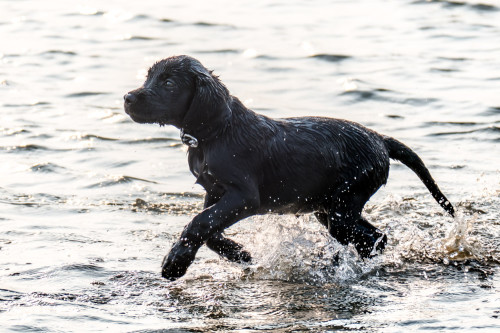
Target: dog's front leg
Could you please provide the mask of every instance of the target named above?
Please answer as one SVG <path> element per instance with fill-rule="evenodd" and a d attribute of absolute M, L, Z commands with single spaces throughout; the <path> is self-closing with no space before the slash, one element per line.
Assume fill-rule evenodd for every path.
<path fill-rule="evenodd" d="M 251 254 L 243 249 L 243 246 L 219 233 L 209 238 L 206 243 L 207 246 L 216 253 L 230 261 L 240 263 L 249 263 L 252 259 Z"/>
<path fill-rule="evenodd" d="M 162 276 L 170 280 L 174 280 L 184 275 L 188 268 L 195 258 L 197 251 L 208 239 L 217 234 L 220 234 L 223 230 L 236 222 L 253 214 L 258 205 L 258 200 L 257 196 L 248 193 L 244 194 L 240 191 L 228 191 L 224 195 L 215 205 L 207 208 L 195 217 L 184 229 L 179 240 L 173 246 L 170 252 L 165 258 L 162 264 Z"/>
<path fill-rule="evenodd" d="M 214 252 L 230 261 L 240 263 L 248 263 L 252 260 L 251 255 L 247 251 L 243 250 L 243 246 L 234 241 L 230 239 L 225 237 L 222 233 L 216 233 L 206 241 L 206 245 Z M 205 198 L 204 209 L 205 209 L 215 204 L 220 200 L 220 196 L 215 195 L 209 192 L 208 192 Z"/>

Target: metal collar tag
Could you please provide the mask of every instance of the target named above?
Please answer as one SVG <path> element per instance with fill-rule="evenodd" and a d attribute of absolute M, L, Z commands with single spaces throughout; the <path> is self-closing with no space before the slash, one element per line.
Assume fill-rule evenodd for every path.
<path fill-rule="evenodd" d="M 190 147 L 194 148 L 198 147 L 198 141 L 194 136 L 184 133 L 184 131 L 185 130 L 181 129 L 181 136 L 182 143 Z"/>

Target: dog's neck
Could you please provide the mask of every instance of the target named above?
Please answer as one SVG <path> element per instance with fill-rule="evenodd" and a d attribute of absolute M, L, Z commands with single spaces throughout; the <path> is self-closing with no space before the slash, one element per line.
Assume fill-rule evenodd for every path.
<path fill-rule="evenodd" d="M 182 143 L 192 148 L 197 148 L 201 144 L 205 143 L 220 136 L 221 133 L 225 131 L 230 122 L 229 118 L 227 118 L 222 121 L 215 124 L 204 125 L 203 128 L 199 128 L 198 130 L 191 130 L 185 127 L 180 128 L 180 136 Z"/>
<path fill-rule="evenodd" d="M 199 119 L 189 119 L 192 121 L 185 122 L 183 126 L 180 126 L 180 136 L 183 143 L 184 144 L 192 148 L 197 148 L 199 145 L 218 137 L 221 133 L 225 131 L 230 122 L 232 114 L 231 105 L 232 99 L 231 97 L 231 102 L 223 103 L 219 108 L 212 110 L 213 113 L 211 118 L 199 123 Z"/>

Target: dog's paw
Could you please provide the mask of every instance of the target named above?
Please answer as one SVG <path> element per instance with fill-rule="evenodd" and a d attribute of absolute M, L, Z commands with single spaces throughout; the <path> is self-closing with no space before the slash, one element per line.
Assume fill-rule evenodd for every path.
<path fill-rule="evenodd" d="M 387 241 L 387 236 L 379 230 L 377 229 L 374 234 L 365 234 L 364 233 L 362 237 L 358 237 L 357 242 L 355 242 L 355 246 L 358 253 L 362 258 L 371 258 L 375 256 L 380 253 L 382 253 L 385 248 Z"/>
<path fill-rule="evenodd" d="M 162 263 L 162 272 L 161 270 L 162 277 L 167 279 L 171 281 L 174 281 L 183 276 L 186 272 L 188 268 L 193 261 L 195 257 L 195 251 L 188 247 L 180 248 L 178 246 L 174 246 L 170 253 L 165 257 Z"/>
<path fill-rule="evenodd" d="M 246 251 L 242 250 L 239 254 L 239 258 L 238 258 L 237 262 L 242 263 L 251 263 L 252 259 L 252 257 L 250 253 Z"/>

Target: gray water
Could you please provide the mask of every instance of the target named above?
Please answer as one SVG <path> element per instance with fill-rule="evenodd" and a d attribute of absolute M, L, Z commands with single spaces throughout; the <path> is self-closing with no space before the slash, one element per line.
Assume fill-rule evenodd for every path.
<path fill-rule="evenodd" d="M 492 0 L 476 1 L 361 0 L 351 1 L 84 1 L 2 1 L 0 10 L 0 330 L 8 332 L 116 332 L 229 332 L 352 331 L 357 332 L 470 331 L 495 332 L 500 331 L 500 218 L 500 3 Z M 193 215 L 200 211 L 203 193 L 187 170 L 186 151 L 175 128 L 135 124 L 123 113 L 122 96 L 142 83 L 147 69 L 154 61 L 175 54 L 190 54 L 215 71 L 230 90 L 251 108 L 271 117 L 315 115 L 350 119 L 397 138 L 414 148 L 427 164 L 441 188 L 459 211 L 456 220 L 445 215 L 413 173 L 399 163 L 392 163 L 389 183 L 368 202 L 364 215 L 389 235 L 389 246 L 382 256 L 362 262 L 351 248 L 339 246 L 311 216 L 266 216 L 247 219 L 226 231 L 245 246 L 256 259 L 251 265 L 230 264 L 203 247 L 185 277 L 171 284 L 160 277 L 160 261 Z M 337 266 L 331 264 L 338 253 L 340 260 Z"/>

